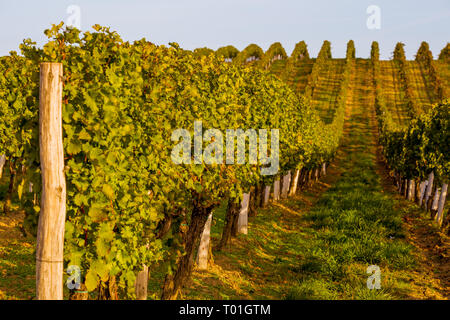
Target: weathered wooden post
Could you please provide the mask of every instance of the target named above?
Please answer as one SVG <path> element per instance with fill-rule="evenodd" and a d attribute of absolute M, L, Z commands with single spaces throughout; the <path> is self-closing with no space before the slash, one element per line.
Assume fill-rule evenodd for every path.
<path fill-rule="evenodd" d="M 322 165 L 322 175 L 325 176 L 326 174 L 326 165 L 325 161 Z"/>
<path fill-rule="evenodd" d="M 270 195 L 271 187 L 272 186 L 265 186 L 264 194 L 263 207 L 266 207 L 268 204 Z"/>
<path fill-rule="evenodd" d="M 63 69 L 61 63 L 41 63 L 40 68 L 39 122 L 40 161 L 42 176 L 42 194 L 37 236 L 36 263 L 36 294 L 38 300 L 63 300 L 63 258 L 64 232 L 66 212 L 66 186 L 64 172 L 64 162 L 62 132 L 62 85 Z"/>
<path fill-rule="evenodd" d="M 148 288 L 147 290 L 148 284 L 148 266 L 144 265 L 143 266 L 143 270 L 139 272 L 138 273 L 136 279 L 135 287 L 136 295 L 137 300 L 147 300 L 148 294 Z"/>
<path fill-rule="evenodd" d="M 135 291 L 137 300 L 147 300 L 148 294 L 148 281 L 149 271 L 148 266 L 144 264 L 142 270 L 137 273 L 135 284 Z M 149 248 L 149 244 L 147 242 L 146 248 L 148 249 Z"/>
<path fill-rule="evenodd" d="M 423 201 L 425 194 L 426 189 L 428 182 L 427 180 L 420 182 L 419 201 L 419 203 L 418 203 L 421 208 Z"/>
<path fill-rule="evenodd" d="M 438 205 L 440 196 L 440 188 L 436 187 L 435 195 L 432 202 L 431 210 L 437 211 L 436 210 L 438 209 Z"/>
<path fill-rule="evenodd" d="M 2 177 L 3 168 L 6 162 L 6 155 L 0 155 L 0 180 Z"/>
<path fill-rule="evenodd" d="M 247 234 L 248 232 L 248 212 L 249 206 L 250 194 L 249 193 L 245 193 L 244 192 L 243 197 L 241 204 L 241 208 L 239 213 L 238 222 L 238 232 L 243 234 Z"/>
<path fill-rule="evenodd" d="M 273 194 L 273 200 L 276 201 L 280 199 L 280 178 L 276 178 L 278 179 L 274 181 Z"/>
<path fill-rule="evenodd" d="M 301 170 L 297 169 L 294 176 L 290 190 L 289 196 L 293 196 L 295 195 L 297 190 L 298 182 L 300 175 L 300 171 Z"/>
<path fill-rule="evenodd" d="M 428 210 L 428 201 L 432 193 L 434 178 L 434 172 L 431 172 L 428 177 L 428 182 L 426 191 L 425 196 L 425 210 Z"/>
<path fill-rule="evenodd" d="M 442 187 L 439 201 L 438 206 L 438 210 L 436 215 L 436 219 L 440 228 L 442 226 L 443 218 L 444 206 L 446 199 L 448 187 L 448 184 L 444 183 Z"/>
<path fill-rule="evenodd" d="M 407 182 L 408 183 L 407 190 L 407 200 L 408 200 L 412 201 L 414 198 L 414 180 L 410 179 L 408 179 Z"/>
<path fill-rule="evenodd" d="M 291 180 L 291 173 L 289 170 L 288 172 L 283 178 L 281 197 L 282 198 L 284 199 L 287 198 L 289 190 L 289 188 Z"/>
<path fill-rule="evenodd" d="M 203 270 L 207 270 L 209 252 L 210 242 L 210 236 L 212 220 L 212 213 L 210 213 L 206 222 L 205 225 L 201 238 L 198 252 L 197 257 L 197 265 L 198 269 Z"/>

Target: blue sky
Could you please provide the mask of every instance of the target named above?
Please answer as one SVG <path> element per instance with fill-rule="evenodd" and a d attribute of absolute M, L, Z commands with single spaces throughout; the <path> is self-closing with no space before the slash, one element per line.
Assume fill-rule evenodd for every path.
<path fill-rule="evenodd" d="M 370 45 L 373 40 L 379 41 L 382 59 L 389 59 L 396 43 L 400 41 L 404 43 L 408 60 L 412 59 L 423 40 L 428 42 L 435 57 L 450 39 L 450 0 L 431 0 L 425 1 L 407 0 L 338 0 L 295 0 L 151 0 L 147 1 L 135 0 L 122 1 L 114 0 L 59 0 L 50 1 L 0 0 L 0 55 L 6 55 L 11 50 L 18 50 L 18 46 L 24 38 L 29 38 L 41 44 L 46 40 L 42 32 L 52 24 L 67 20 L 70 15 L 66 12 L 68 5 L 78 5 L 81 10 L 81 30 L 88 30 L 95 24 L 108 26 L 115 30 L 126 40 L 146 39 L 157 44 L 166 44 L 170 42 L 177 42 L 187 50 L 205 46 L 215 49 L 221 46 L 232 44 L 241 50 L 250 43 L 256 43 L 266 50 L 272 42 L 280 41 L 289 55 L 298 41 L 305 40 L 311 56 L 316 56 L 324 39 L 332 42 L 332 53 L 334 57 L 345 57 L 346 42 L 350 39 L 355 40 L 357 57 L 368 57 L 370 53 Z M 380 8 L 381 26 L 380 30 L 369 30 L 365 24 L 369 16 L 365 11 L 369 5 L 376 5 Z"/>

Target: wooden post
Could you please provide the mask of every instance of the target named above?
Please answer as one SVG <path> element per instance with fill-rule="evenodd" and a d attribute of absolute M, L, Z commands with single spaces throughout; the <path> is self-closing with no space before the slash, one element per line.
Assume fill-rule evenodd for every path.
<path fill-rule="evenodd" d="M 138 272 L 137 277 L 136 275 L 135 288 L 136 296 L 137 300 L 147 300 L 148 294 L 148 279 L 149 273 L 148 266 L 144 264 L 142 270 Z M 149 244 L 147 242 L 146 248 L 148 249 L 149 248 Z"/>
<path fill-rule="evenodd" d="M 197 265 L 198 269 L 203 270 L 207 270 L 209 252 L 210 242 L 210 236 L 212 220 L 212 213 L 210 213 L 206 222 L 205 225 L 201 238 L 198 252 L 197 257 Z"/>
<path fill-rule="evenodd" d="M 265 186 L 264 194 L 263 207 L 266 207 L 269 201 L 270 194 L 271 188 L 271 186 Z"/>
<path fill-rule="evenodd" d="M 413 180 L 409 179 L 408 178 L 407 184 L 408 182 L 407 191 L 407 200 L 412 200 L 412 195 L 413 191 L 412 193 L 413 187 Z"/>
<path fill-rule="evenodd" d="M 439 201 L 438 206 L 438 210 L 436 215 L 436 219 L 440 228 L 442 226 L 443 218 L 444 206 L 446 199 L 448 187 L 448 186 L 449 185 L 444 183 L 442 187 Z"/>
<path fill-rule="evenodd" d="M 248 230 L 247 231 L 248 221 L 248 212 L 249 206 L 250 194 L 248 193 L 243 193 L 243 198 L 241 203 L 241 207 L 238 219 L 238 232 L 243 234 L 247 234 Z"/>
<path fill-rule="evenodd" d="M 147 300 L 148 292 L 147 293 L 148 283 L 148 266 L 144 265 L 143 266 L 143 270 L 139 272 L 138 273 L 136 279 L 136 286 L 135 284 L 136 296 L 137 300 Z"/>
<path fill-rule="evenodd" d="M 434 177 L 434 172 L 431 172 L 428 177 L 428 182 L 426 191 L 425 196 L 425 210 L 428 210 L 428 201 L 432 193 Z"/>
<path fill-rule="evenodd" d="M 323 163 L 322 166 L 322 175 L 325 176 L 326 174 L 326 163 Z"/>
<path fill-rule="evenodd" d="M 419 203 L 420 208 L 422 205 L 425 194 L 426 188 L 428 184 L 428 180 L 426 180 L 420 183 L 420 190 Z"/>
<path fill-rule="evenodd" d="M 61 63 L 41 63 L 40 68 L 39 122 L 40 161 L 42 176 L 42 194 L 37 236 L 36 261 L 36 295 L 38 300 L 63 300 L 63 257 L 64 233 L 66 210 L 66 186 L 64 172 L 64 162 L 62 132 L 62 85 L 63 69 Z"/>
<path fill-rule="evenodd" d="M 6 155 L 0 155 L 0 180 L 2 177 L 3 168 L 6 162 Z"/>
<path fill-rule="evenodd" d="M 274 183 L 273 200 L 276 201 L 280 199 L 280 180 L 281 179 L 277 178 Z"/>
<path fill-rule="evenodd" d="M 440 191 L 438 187 L 436 187 L 435 196 L 434 196 L 432 204 L 431 209 L 432 210 L 436 211 L 438 208 L 438 204 L 440 196 Z"/>
<path fill-rule="evenodd" d="M 293 181 L 291 186 L 289 195 L 292 196 L 296 194 L 298 183 L 299 178 L 300 174 L 300 170 L 298 168 L 295 173 Z"/>
<path fill-rule="evenodd" d="M 289 170 L 288 173 L 283 177 L 282 190 L 281 194 L 281 198 L 286 199 L 288 195 L 291 178 L 291 174 Z"/>
<path fill-rule="evenodd" d="M 314 174 L 314 181 L 317 182 L 318 182 L 319 178 L 319 168 L 316 168 Z"/>

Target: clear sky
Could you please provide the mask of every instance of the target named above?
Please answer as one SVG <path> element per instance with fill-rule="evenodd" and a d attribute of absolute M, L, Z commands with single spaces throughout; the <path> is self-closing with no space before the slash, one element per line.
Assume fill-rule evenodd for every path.
<path fill-rule="evenodd" d="M 123 39 L 131 41 L 144 38 L 157 44 L 177 42 L 187 50 L 205 46 L 215 49 L 221 46 L 232 44 L 241 50 L 251 43 L 256 43 L 266 50 L 271 43 L 280 41 L 289 55 L 298 41 L 305 40 L 311 56 L 316 56 L 324 39 L 331 41 L 333 57 L 344 57 L 347 40 L 354 39 L 357 57 L 369 57 L 371 41 L 376 40 L 380 43 L 381 58 L 389 59 L 397 41 L 404 42 L 408 60 L 413 58 L 422 41 L 427 41 L 435 57 L 450 39 L 450 0 L 333 0 L 171 0 L 69 0 L 38 0 L 0 0 L 0 55 L 6 55 L 11 50 L 18 50 L 18 46 L 24 38 L 30 38 L 41 45 L 46 40 L 42 30 L 50 27 L 51 23 L 67 22 L 70 15 L 66 9 L 71 5 L 77 5 L 80 9 L 81 30 L 90 30 L 92 25 L 97 24 L 108 26 L 119 33 Z M 380 8 L 380 29 L 369 29 L 366 23 L 372 12 L 368 14 L 366 10 L 371 4 Z"/>

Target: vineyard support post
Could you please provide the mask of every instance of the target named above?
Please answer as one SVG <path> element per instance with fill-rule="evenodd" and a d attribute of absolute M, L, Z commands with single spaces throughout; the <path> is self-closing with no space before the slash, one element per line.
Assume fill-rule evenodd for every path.
<path fill-rule="evenodd" d="M 36 262 L 36 295 L 38 300 L 63 300 L 63 257 L 64 233 L 66 210 L 66 186 L 64 174 L 64 162 L 62 132 L 62 87 L 63 69 L 61 63 L 42 63 L 40 67 L 39 125 L 40 160 L 42 176 L 42 190 L 41 207 L 37 235 Z"/>
<path fill-rule="evenodd" d="M 273 190 L 274 188 L 273 195 L 273 200 L 276 201 L 280 199 L 280 178 L 277 178 L 277 180 L 275 180 Z"/>
<path fill-rule="evenodd" d="M 322 165 L 322 175 L 325 176 L 326 174 L 326 165 L 325 161 Z"/>
<path fill-rule="evenodd" d="M 432 210 L 436 211 L 438 208 L 438 204 L 440 196 L 440 190 L 437 186 L 436 188 L 435 195 L 433 199 L 432 205 L 431 206 L 431 210 Z"/>
<path fill-rule="evenodd" d="M 247 231 L 248 219 L 248 211 L 249 207 L 250 195 L 249 193 L 243 193 L 243 198 L 241 203 L 241 207 L 238 218 L 238 232 L 243 234 L 247 234 L 248 230 Z"/>
<path fill-rule="evenodd" d="M 420 190 L 419 203 L 420 208 L 422 205 L 425 194 L 426 188 L 428 184 L 428 180 L 426 180 L 420 183 Z"/>
<path fill-rule="evenodd" d="M 415 180 L 409 179 L 408 178 L 407 184 L 408 182 L 407 191 L 407 200 L 413 200 L 414 181 Z"/>
<path fill-rule="evenodd" d="M 431 172 L 428 177 L 428 182 L 426 191 L 425 196 L 425 210 L 428 210 L 428 201 L 432 193 L 434 177 L 434 172 Z"/>
<path fill-rule="evenodd" d="M 205 225 L 201 238 L 198 252 L 197 257 L 197 266 L 199 270 L 207 270 L 209 252 L 210 242 L 210 235 L 212 220 L 212 213 L 210 213 L 206 222 Z"/>
<path fill-rule="evenodd" d="M 6 155 L 0 155 L 0 180 L 2 177 L 3 168 L 6 162 Z"/>
<path fill-rule="evenodd" d="M 291 187 L 290 191 L 290 195 L 292 196 L 296 194 L 298 183 L 299 178 L 300 174 L 300 170 L 298 169 L 297 169 L 294 176 Z"/>
<path fill-rule="evenodd" d="M 439 201 L 438 206 L 438 210 L 436 215 L 436 219 L 438 223 L 439 227 L 441 227 L 442 226 L 443 218 L 444 207 L 446 199 L 448 187 L 448 186 L 449 185 L 444 183 L 442 187 Z"/>
<path fill-rule="evenodd" d="M 135 284 L 136 296 L 137 300 L 147 300 L 148 292 L 147 293 L 148 281 L 148 266 L 144 265 L 143 266 L 143 270 L 139 272 L 138 273 L 136 279 L 136 286 Z"/>
<path fill-rule="evenodd" d="M 272 186 L 265 186 L 264 194 L 263 207 L 266 207 L 268 204 L 270 195 L 271 187 Z"/>
<path fill-rule="evenodd" d="M 281 196 L 283 198 L 287 198 L 288 195 L 291 178 L 291 174 L 289 170 L 288 173 L 284 176 L 282 182 L 283 180 Z"/>

